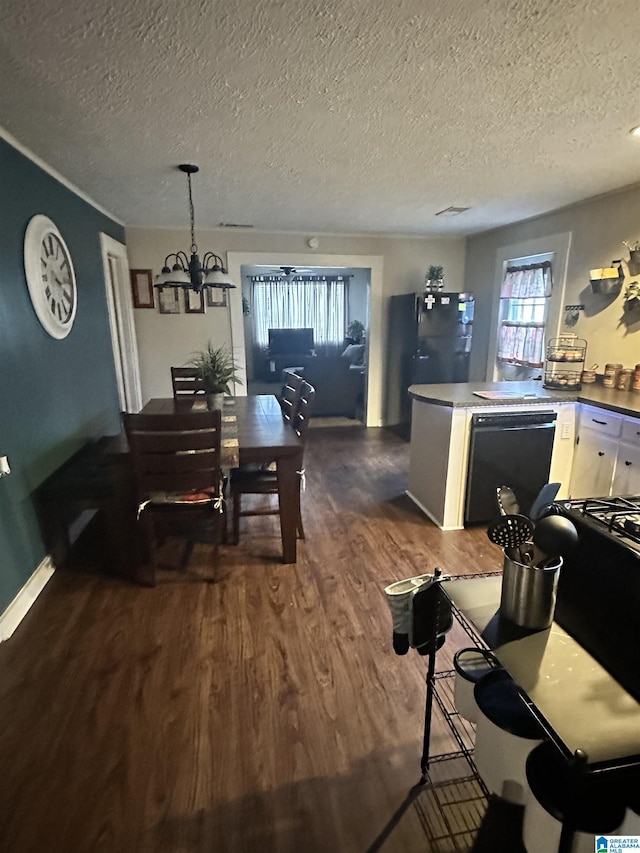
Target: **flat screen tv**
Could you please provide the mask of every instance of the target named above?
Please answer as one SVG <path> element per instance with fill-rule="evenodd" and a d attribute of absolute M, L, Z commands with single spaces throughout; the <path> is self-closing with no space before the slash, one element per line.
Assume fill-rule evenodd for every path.
<path fill-rule="evenodd" d="M 281 355 L 309 355 L 314 347 L 314 341 L 313 328 L 273 328 L 268 330 L 269 352 L 270 356 Z"/>

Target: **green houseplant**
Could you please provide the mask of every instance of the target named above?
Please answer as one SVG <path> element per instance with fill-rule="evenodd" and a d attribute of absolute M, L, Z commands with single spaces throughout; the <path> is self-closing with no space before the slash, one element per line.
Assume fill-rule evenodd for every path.
<path fill-rule="evenodd" d="M 425 277 L 425 287 L 430 290 L 442 290 L 444 285 L 444 273 L 442 265 L 430 265 Z"/>
<path fill-rule="evenodd" d="M 631 281 L 625 289 L 623 308 L 626 311 L 635 313 L 640 311 L 640 282 L 636 281 Z"/>
<path fill-rule="evenodd" d="M 365 326 L 360 320 L 353 320 L 348 324 L 346 335 L 348 341 L 354 344 L 360 344 L 364 342 L 365 332 Z"/>
<path fill-rule="evenodd" d="M 230 394 L 230 382 L 243 384 L 237 372 L 238 367 L 229 348 L 225 346 L 216 347 L 209 341 L 204 349 L 193 354 L 188 364 L 196 368 L 198 375 L 205 385 L 207 395 L 215 397 L 219 394 L 219 399 L 211 402 L 215 404 L 214 409 L 222 406 L 222 397 L 225 393 Z"/>

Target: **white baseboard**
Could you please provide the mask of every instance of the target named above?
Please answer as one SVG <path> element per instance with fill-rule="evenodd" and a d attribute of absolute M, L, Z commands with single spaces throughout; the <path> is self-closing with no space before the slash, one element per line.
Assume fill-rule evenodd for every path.
<path fill-rule="evenodd" d="M 55 571 L 55 567 L 49 554 L 42 561 L 10 604 L 0 616 L 0 643 L 10 638 Z"/>
<path fill-rule="evenodd" d="M 405 493 L 420 510 L 437 526 L 443 531 L 458 530 L 464 529 L 464 526 L 442 526 L 441 522 L 408 490 L 405 490 Z"/>

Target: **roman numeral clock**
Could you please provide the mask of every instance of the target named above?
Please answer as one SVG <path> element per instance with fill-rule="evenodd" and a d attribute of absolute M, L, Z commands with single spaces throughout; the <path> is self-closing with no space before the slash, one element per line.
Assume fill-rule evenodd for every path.
<path fill-rule="evenodd" d="M 29 222 L 24 237 L 24 260 L 26 280 L 30 296 L 35 312 L 43 327 L 55 339 L 63 339 L 69 334 L 75 318 L 77 303 L 77 290 L 75 273 L 69 250 L 56 225 L 46 216 L 37 214 Z"/>

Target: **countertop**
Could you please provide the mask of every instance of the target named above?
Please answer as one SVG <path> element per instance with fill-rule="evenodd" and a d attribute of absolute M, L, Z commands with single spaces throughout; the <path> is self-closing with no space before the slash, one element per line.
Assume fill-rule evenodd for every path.
<path fill-rule="evenodd" d="M 457 408 L 493 406 L 543 404 L 555 405 L 560 403 L 579 402 L 633 417 L 640 417 L 640 393 L 632 391 L 628 392 L 605 388 L 599 383 L 583 384 L 581 390 L 571 391 L 562 391 L 544 388 L 541 381 L 514 382 L 504 381 L 502 382 L 487 382 L 413 385 L 409 386 L 409 393 L 412 398 L 436 405 Z M 508 399 L 494 399 L 490 400 L 475 396 L 473 391 L 510 391 L 518 396 Z"/>
<path fill-rule="evenodd" d="M 498 623 L 504 622 L 499 613 L 502 578 L 493 576 L 443 581 L 442 588 L 455 605 L 481 634 L 500 662 L 528 696 L 570 755 L 580 748 L 588 755 L 588 764 L 616 764 L 627 760 L 637 767 L 640 754 L 640 704 L 573 638 L 555 621 L 547 630 L 527 631 L 510 626 L 509 630 L 520 631 L 521 637 L 505 642 L 491 636 Z"/>

